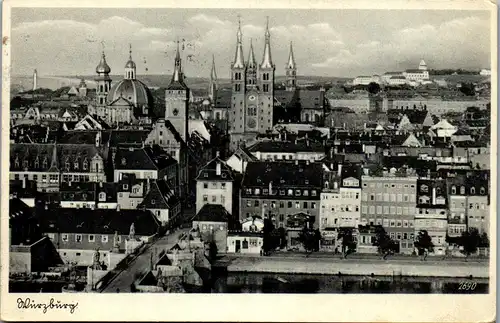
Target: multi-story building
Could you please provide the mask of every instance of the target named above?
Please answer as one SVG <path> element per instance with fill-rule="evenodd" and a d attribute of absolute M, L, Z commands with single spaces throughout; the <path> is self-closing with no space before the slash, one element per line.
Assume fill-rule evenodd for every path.
<path fill-rule="evenodd" d="M 386 172 L 383 176 L 362 176 L 361 223 L 364 225 L 382 225 L 391 238 L 395 241 L 399 243 L 400 253 L 411 253 L 413 249 L 415 209 L 416 203 L 416 187 L 417 177 L 409 172 L 406 176 L 402 173 L 398 174 Z"/>
<path fill-rule="evenodd" d="M 417 180 L 417 211 L 415 215 L 415 235 L 418 235 L 419 231 L 423 230 L 427 231 L 434 245 L 434 254 L 440 255 L 445 253 L 446 241 L 446 237 L 448 230 L 448 207 L 449 203 L 448 199 L 446 181 L 441 179 L 422 178 Z"/>
<path fill-rule="evenodd" d="M 103 153 L 95 145 L 81 144 L 10 144 L 10 178 L 16 180 L 23 179 L 37 181 L 38 191 L 58 191 L 60 182 L 101 182 L 105 181 L 104 163 Z"/>
<path fill-rule="evenodd" d="M 467 230 L 467 193 L 465 187 L 465 176 L 456 175 L 446 179 L 448 188 L 449 204 L 448 229 L 448 236 L 453 237 L 458 237 Z"/>
<path fill-rule="evenodd" d="M 259 160 L 275 161 L 280 160 L 301 160 L 318 161 L 325 157 L 325 146 L 316 141 L 307 139 L 302 140 L 288 141 L 261 141 L 248 148 L 251 153 Z"/>
<path fill-rule="evenodd" d="M 229 214 L 234 215 L 238 218 L 234 213 L 233 207 L 234 185 L 235 178 L 231 169 L 228 165 L 217 156 L 201 169 L 196 180 L 196 212 L 200 211 L 205 204 L 218 204 L 223 206 Z"/>
<path fill-rule="evenodd" d="M 481 172 L 471 172 L 467 174 L 465 181 L 466 192 L 468 193 L 466 208 L 467 206 L 467 224 L 468 228 L 476 228 L 481 233 L 485 232 L 485 233 L 489 234 L 490 213 L 493 210 L 490 210 L 489 183 L 489 176 L 488 172 L 483 171 Z"/>
<path fill-rule="evenodd" d="M 210 243 L 212 242 L 216 244 L 218 252 L 224 253 L 227 252 L 227 242 L 228 230 L 232 228 L 233 222 L 231 222 L 231 216 L 223 206 L 218 204 L 205 204 L 197 213 L 192 223 L 194 229 L 198 230 L 203 241 Z"/>
<path fill-rule="evenodd" d="M 244 175 L 240 195 L 240 219 L 245 219 L 251 216 L 268 216 L 273 219 L 276 227 L 286 227 L 287 217 L 300 213 L 308 214 L 314 222 L 314 227 L 319 228 L 319 210 L 320 196 L 323 185 L 322 165 L 317 163 L 298 161 L 292 162 L 281 161 L 277 162 L 249 162 Z"/>

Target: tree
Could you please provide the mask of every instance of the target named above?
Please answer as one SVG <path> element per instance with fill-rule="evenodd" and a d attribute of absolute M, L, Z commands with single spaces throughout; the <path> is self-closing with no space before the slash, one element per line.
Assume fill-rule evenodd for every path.
<path fill-rule="evenodd" d="M 349 253 L 355 252 L 356 248 L 356 243 L 354 240 L 353 233 L 353 229 L 351 228 L 342 228 L 340 232 L 339 231 L 338 239 L 342 239 L 342 250 L 343 256 L 345 259 Z"/>
<path fill-rule="evenodd" d="M 377 226 L 376 228 L 375 235 L 375 239 L 373 242 L 373 246 L 377 246 L 377 249 L 380 254 L 383 255 L 383 259 L 386 259 L 387 256 L 396 252 L 397 250 L 395 241 L 391 239 L 385 230 L 382 226 Z"/>
<path fill-rule="evenodd" d="M 278 230 L 280 242 L 280 248 L 282 249 L 286 248 L 287 243 L 286 236 L 286 230 L 282 227 L 281 226 Z"/>
<path fill-rule="evenodd" d="M 461 238 L 459 243 L 463 248 L 462 253 L 464 253 L 467 261 L 468 256 L 477 252 L 479 246 L 481 242 L 481 238 L 477 229 L 475 228 L 471 228 L 467 231 L 462 232 Z"/>
<path fill-rule="evenodd" d="M 214 262 L 215 261 L 217 256 L 218 250 L 216 243 L 212 241 L 212 242 L 209 243 L 209 260 L 210 262 Z"/>
<path fill-rule="evenodd" d="M 264 255 L 268 255 L 269 253 L 273 248 L 274 243 L 273 242 L 273 232 L 275 228 L 273 223 L 271 219 L 267 218 L 264 219 L 263 238 L 263 249 Z"/>
<path fill-rule="evenodd" d="M 426 230 L 420 230 L 417 236 L 417 238 L 414 244 L 417 249 L 418 249 L 419 253 L 419 255 L 423 255 L 423 260 L 426 260 L 428 253 L 433 251 L 434 245 L 431 238 Z"/>
<path fill-rule="evenodd" d="M 460 90 L 462 93 L 468 96 L 474 96 L 475 94 L 475 87 L 473 83 L 461 83 Z"/>
<path fill-rule="evenodd" d="M 490 242 L 489 243 L 489 238 L 486 232 L 483 232 L 480 237 L 480 242 L 479 247 L 484 248 L 489 248 Z"/>
<path fill-rule="evenodd" d="M 381 88 L 379 84 L 375 82 L 372 82 L 368 84 L 367 88 L 368 92 L 372 94 L 376 94 L 380 92 Z"/>
<path fill-rule="evenodd" d="M 303 244 L 304 248 L 307 252 L 319 251 L 319 247 L 320 235 L 319 230 L 314 230 L 306 227 L 305 226 L 299 234 L 299 241 Z"/>

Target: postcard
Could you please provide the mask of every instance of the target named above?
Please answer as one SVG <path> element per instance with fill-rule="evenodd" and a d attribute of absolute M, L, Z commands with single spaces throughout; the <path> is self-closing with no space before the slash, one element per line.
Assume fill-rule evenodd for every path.
<path fill-rule="evenodd" d="M 497 7 L 487 1 L 252 1 L 52 1 L 6 0 L 3 7 L 2 70 L 1 318 L 8 321 L 148 321 L 487 322 L 495 320 L 496 304 L 497 113 Z"/>

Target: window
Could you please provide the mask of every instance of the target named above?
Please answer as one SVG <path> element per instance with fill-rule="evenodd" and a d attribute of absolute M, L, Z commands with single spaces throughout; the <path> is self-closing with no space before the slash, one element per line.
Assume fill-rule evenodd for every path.
<path fill-rule="evenodd" d="M 255 200 L 254 203 L 254 207 L 259 207 L 259 200 Z"/>
<path fill-rule="evenodd" d="M 370 194 L 370 200 L 373 201 L 375 200 L 375 195 L 374 194 Z"/>
<path fill-rule="evenodd" d="M 316 208 L 316 203 L 315 202 L 311 202 L 311 208 L 314 209 Z"/>
<path fill-rule="evenodd" d="M 95 242 L 95 236 L 91 234 L 91 235 L 88 236 L 89 242 Z"/>
<path fill-rule="evenodd" d="M 255 189 L 255 193 L 253 194 L 258 195 L 260 194 L 260 190 L 261 189 L 257 188 Z"/>
<path fill-rule="evenodd" d="M 394 220 L 390 220 L 390 227 L 395 227 L 395 221 Z"/>
<path fill-rule="evenodd" d="M 221 204 L 225 204 L 225 196 L 223 195 L 221 195 Z"/>
<path fill-rule="evenodd" d="M 304 190 L 303 192 L 303 196 L 308 196 L 309 195 L 309 191 L 308 190 Z"/>
<path fill-rule="evenodd" d="M 203 183 L 203 187 L 204 189 L 208 189 L 208 183 Z"/>
<path fill-rule="evenodd" d="M 246 202 L 247 207 L 251 207 L 251 200 L 247 200 L 247 204 Z"/>
<path fill-rule="evenodd" d="M 279 207 L 282 208 L 284 208 L 284 202 L 282 201 L 279 202 Z"/>
<path fill-rule="evenodd" d="M 75 236 L 75 240 L 77 243 L 81 243 L 82 241 L 82 235 L 80 234 L 76 234 Z"/>
<path fill-rule="evenodd" d="M 226 188 L 226 183 L 221 183 L 221 188 L 225 190 Z M 225 175 L 224 173 L 223 175 Z"/>
<path fill-rule="evenodd" d="M 316 196 L 317 195 L 316 190 L 312 190 L 311 192 L 311 196 Z"/>
<path fill-rule="evenodd" d="M 306 209 L 308 208 L 308 202 L 303 202 L 303 208 Z"/>
<path fill-rule="evenodd" d="M 288 208 L 292 208 L 292 202 L 290 201 L 288 201 L 287 206 Z"/>
<path fill-rule="evenodd" d="M 470 191 L 471 195 L 474 195 L 475 193 L 475 188 L 473 187 L 471 187 Z"/>
<path fill-rule="evenodd" d="M 456 188 L 457 187 L 453 186 L 451 188 L 451 194 L 454 194 L 452 195 L 456 194 Z"/>
<path fill-rule="evenodd" d="M 212 203 L 216 203 L 216 197 L 214 194 L 212 197 Z"/>
<path fill-rule="evenodd" d="M 263 189 L 263 195 L 268 195 L 269 194 L 269 190 L 267 189 Z"/>
<path fill-rule="evenodd" d="M 460 190 L 460 194 L 464 195 L 465 193 L 465 187 L 463 186 L 461 186 Z"/>
<path fill-rule="evenodd" d="M 280 196 L 284 196 L 285 194 L 285 190 L 279 190 L 279 194 Z"/>
<path fill-rule="evenodd" d="M 203 202 L 206 202 L 204 203 L 208 202 L 208 195 L 203 195 Z"/>
<path fill-rule="evenodd" d="M 428 186 L 423 184 L 420 188 L 422 192 L 428 192 Z"/>
<path fill-rule="evenodd" d="M 68 234 L 62 234 L 62 241 L 64 242 L 68 242 L 69 239 Z"/>
<path fill-rule="evenodd" d="M 293 196 L 293 191 L 294 190 L 290 189 L 288 191 L 288 196 Z"/>
<path fill-rule="evenodd" d="M 295 204 L 295 208 L 298 209 L 300 208 L 300 202 L 296 202 Z"/>
<path fill-rule="evenodd" d="M 301 196 L 301 190 L 296 190 L 295 192 L 295 196 Z"/>

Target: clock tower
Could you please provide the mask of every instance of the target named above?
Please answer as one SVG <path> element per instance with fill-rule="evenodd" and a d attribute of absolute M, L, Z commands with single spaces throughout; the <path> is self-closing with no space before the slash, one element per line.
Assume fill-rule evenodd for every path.
<path fill-rule="evenodd" d="M 190 93 L 188 88 L 185 83 L 183 74 L 179 49 L 179 41 L 177 41 L 177 50 L 175 60 L 174 71 L 170 85 L 166 88 L 165 95 L 165 120 L 171 121 L 171 123 L 179 134 L 184 142 L 187 142 L 189 137 L 188 128 L 188 111 L 189 97 Z"/>

